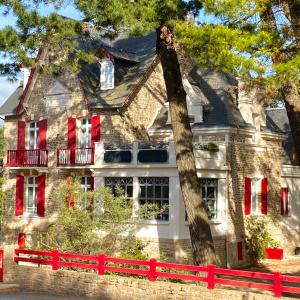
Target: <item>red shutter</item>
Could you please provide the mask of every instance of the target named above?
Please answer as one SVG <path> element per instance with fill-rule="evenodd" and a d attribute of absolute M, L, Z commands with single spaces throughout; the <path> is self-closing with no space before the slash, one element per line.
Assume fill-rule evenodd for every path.
<path fill-rule="evenodd" d="M 24 150 L 25 148 L 25 131 L 26 125 L 24 121 L 18 121 L 18 132 L 17 149 L 20 150 Z"/>
<path fill-rule="evenodd" d="M 90 178 L 90 185 L 91 191 L 94 191 L 94 178 L 92 175 Z"/>
<path fill-rule="evenodd" d="M 94 147 L 94 143 L 100 141 L 100 115 L 94 115 L 96 116 L 92 116 L 91 122 L 92 134 L 92 147 Z"/>
<path fill-rule="evenodd" d="M 47 142 L 46 138 L 47 134 L 47 119 L 42 119 L 44 120 L 39 121 L 39 130 L 38 139 L 39 149 L 44 150 L 46 150 L 47 146 Z"/>
<path fill-rule="evenodd" d="M 251 178 L 247 177 L 245 177 L 245 186 L 244 203 L 245 215 L 249 215 L 251 212 Z"/>
<path fill-rule="evenodd" d="M 243 260 L 243 242 L 239 241 L 241 242 L 237 242 L 237 257 L 239 261 Z"/>
<path fill-rule="evenodd" d="M 76 118 L 68 118 L 68 149 L 75 149 L 76 147 Z"/>
<path fill-rule="evenodd" d="M 46 176 L 44 175 L 40 175 L 42 176 L 38 176 L 37 181 L 37 215 L 40 217 L 44 217 L 45 215 L 45 196 L 46 180 Z"/>
<path fill-rule="evenodd" d="M 18 247 L 21 249 L 25 248 L 26 236 L 26 234 L 24 233 L 19 233 L 18 236 Z"/>
<path fill-rule="evenodd" d="M 263 178 L 261 181 L 261 213 L 266 215 L 268 210 L 267 195 L 267 178 Z"/>
<path fill-rule="evenodd" d="M 284 215 L 285 211 L 284 210 L 284 188 L 281 188 L 280 191 L 280 195 L 281 209 L 281 215 Z"/>
<path fill-rule="evenodd" d="M 16 176 L 16 202 L 15 215 L 18 216 L 22 215 L 23 213 L 23 208 L 24 190 L 24 177 L 22 176 Z"/>
<path fill-rule="evenodd" d="M 289 197 L 288 188 L 285 188 L 285 192 L 286 206 L 285 214 L 288 215 L 289 213 Z"/>
<path fill-rule="evenodd" d="M 288 192 L 288 188 L 281 188 L 280 191 L 281 210 L 281 215 L 288 215 L 289 211 L 289 205 Z"/>
<path fill-rule="evenodd" d="M 76 140 L 76 118 L 69 118 L 68 121 L 68 149 L 70 149 L 71 150 L 70 155 L 70 162 L 71 164 L 75 164 L 75 158 Z"/>

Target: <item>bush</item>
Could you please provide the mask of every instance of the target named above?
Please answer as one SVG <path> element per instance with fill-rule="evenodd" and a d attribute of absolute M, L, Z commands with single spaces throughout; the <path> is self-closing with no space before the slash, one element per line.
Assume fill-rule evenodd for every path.
<path fill-rule="evenodd" d="M 256 265 L 259 261 L 263 259 L 265 255 L 265 249 L 269 247 L 278 247 L 279 243 L 273 239 L 267 228 L 268 224 L 268 220 L 264 218 L 258 217 L 251 217 L 246 220 L 246 233 L 245 240 L 246 250 L 252 265 Z"/>

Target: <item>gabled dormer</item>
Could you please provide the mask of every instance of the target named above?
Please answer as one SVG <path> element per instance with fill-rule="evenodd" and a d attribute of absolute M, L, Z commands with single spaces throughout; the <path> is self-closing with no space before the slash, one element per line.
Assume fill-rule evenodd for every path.
<path fill-rule="evenodd" d="M 51 88 L 45 92 L 44 97 L 45 104 L 47 109 L 66 109 L 70 107 L 71 105 L 70 99 L 71 97 L 71 90 L 66 86 L 64 84 L 57 80 Z"/>

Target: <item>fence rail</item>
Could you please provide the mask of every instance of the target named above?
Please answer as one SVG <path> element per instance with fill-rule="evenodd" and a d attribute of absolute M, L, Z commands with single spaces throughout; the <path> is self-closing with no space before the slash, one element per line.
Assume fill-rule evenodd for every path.
<path fill-rule="evenodd" d="M 57 149 L 57 166 L 76 166 L 93 165 L 94 163 L 94 148 L 77 148 L 75 149 Z"/>
<path fill-rule="evenodd" d="M 268 273 L 236 270 L 219 268 L 213 265 L 208 265 L 207 267 L 163 262 L 159 262 L 153 259 L 147 261 L 109 257 L 103 254 L 95 255 L 91 255 L 68 253 L 61 253 L 57 250 L 50 251 L 46 252 L 23 249 L 16 249 L 14 261 L 17 263 L 21 262 L 25 262 L 42 265 L 48 265 L 52 267 L 52 270 L 57 270 L 61 267 L 67 267 L 83 269 L 92 269 L 97 271 L 99 275 L 103 275 L 107 272 L 112 272 L 138 275 L 147 277 L 149 281 L 154 281 L 158 278 L 177 279 L 186 281 L 203 282 L 207 283 L 207 289 L 214 289 L 216 285 L 223 286 L 241 287 L 246 288 L 272 291 L 275 297 L 281 298 L 283 292 L 300 295 L 300 277 L 286 275 L 282 275 L 280 272 Z M 186 271 L 186 274 L 175 273 L 179 270 Z"/>
<path fill-rule="evenodd" d="M 7 165 L 10 167 L 47 167 L 48 163 L 48 150 L 34 149 L 30 149 L 32 150 L 8 150 L 7 153 Z"/>

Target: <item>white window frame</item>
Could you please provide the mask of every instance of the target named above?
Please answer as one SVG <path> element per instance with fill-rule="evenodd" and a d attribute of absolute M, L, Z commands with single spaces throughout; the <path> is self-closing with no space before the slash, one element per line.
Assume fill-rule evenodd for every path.
<path fill-rule="evenodd" d="M 31 150 L 38 149 L 39 144 L 38 146 L 39 127 L 39 122 L 32 122 L 28 124 L 27 135 L 27 149 L 33 149 Z M 33 132 L 34 143 L 33 144 L 33 148 L 31 148 L 31 133 Z M 32 126 L 33 124 L 33 128 Z"/>
<path fill-rule="evenodd" d="M 25 202 L 25 207 L 24 212 L 25 210 L 25 216 L 36 216 L 37 214 L 37 194 L 38 190 L 37 177 L 35 176 L 28 176 L 30 177 L 26 177 L 26 183 Z M 33 188 L 33 199 L 35 200 L 34 204 L 35 205 L 31 208 L 28 207 L 29 198 L 29 188 Z M 33 179 L 33 183 L 29 183 L 29 182 L 31 178 Z"/>
<path fill-rule="evenodd" d="M 114 66 L 113 62 L 109 59 L 105 59 L 101 61 L 100 66 L 100 89 L 102 90 L 106 90 L 113 89 L 114 87 Z"/>
<path fill-rule="evenodd" d="M 252 177 L 251 180 L 251 215 L 258 215 L 262 216 L 265 214 L 262 214 L 261 209 L 261 204 L 262 206 L 261 200 L 262 196 L 261 189 L 262 181 L 263 177 Z"/>
<path fill-rule="evenodd" d="M 204 187 L 207 190 L 208 187 L 213 187 L 216 189 L 214 190 L 215 196 L 215 204 L 214 202 L 215 210 L 215 216 L 211 218 L 208 219 L 215 222 L 218 218 L 218 179 L 216 178 L 200 178 L 200 185 L 202 196 L 204 195 L 203 194 L 202 192 Z M 203 199 L 207 212 L 208 210 L 208 206 L 207 202 L 212 199 L 210 199 L 206 197 L 203 197 Z M 210 181 L 211 181 L 211 183 L 207 183 Z M 206 180 L 206 184 L 205 182 Z"/>
<path fill-rule="evenodd" d="M 133 198 L 134 191 L 133 190 L 134 187 L 133 182 L 133 177 L 131 176 L 126 176 L 122 177 L 114 176 L 112 177 L 108 176 L 104 178 L 104 182 L 105 186 L 110 188 L 118 186 L 124 190 L 126 197 L 128 200 L 132 200 Z M 132 191 L 132 195 L 130 196 L 128 196 L 128 187 L 131 187 Z"/>

